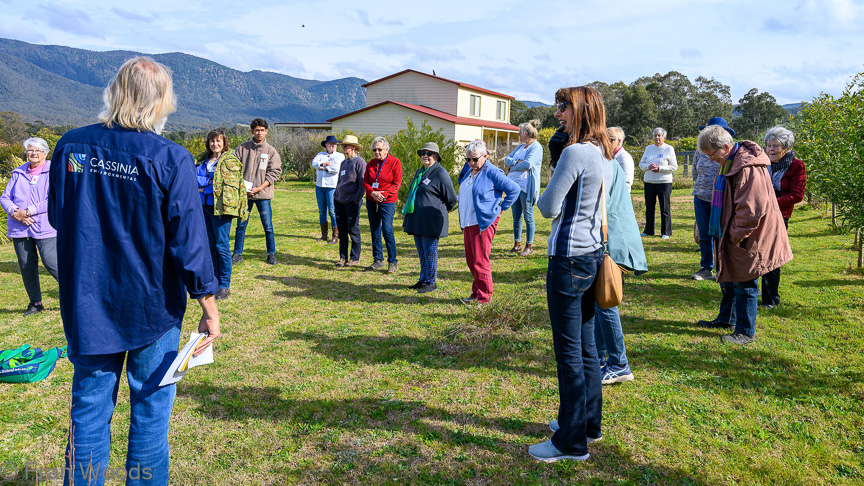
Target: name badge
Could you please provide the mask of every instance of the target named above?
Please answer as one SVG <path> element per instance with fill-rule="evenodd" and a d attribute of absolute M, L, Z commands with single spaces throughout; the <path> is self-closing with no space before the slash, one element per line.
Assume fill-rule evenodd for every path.
<path fill-rule="evenodd" d="M 39 177 L 38 175 L 36 176 L 32 176 L 34 177 L 30 180 L 30 184 L 33 185 L 37 184 L 37 182 Z"/>
<path fill-rule="evenodd" d="M 375 189 L 379 188 L 379 183 L 377 182 L 373 182 L 371 186 L 374 190 Z"/>
<path fill-rule="evenodd" d="M 269 159 L 269 154 L 261 154 L 260 156 L 259 169 L 257 170 L 266 170 L 267 168 L 268 163 Z"/>
<path fill-rule="evenodd" d="M 342 170 L 340 175 L 345 175 L 346 171 L 347 170 Z"/>
<path fill-rule="evenodd" d="M 431 183 L 431 180 L 428 178 L 427 178 L 421 182 L 423 182 L 423 184 L 427 185 Z"/>

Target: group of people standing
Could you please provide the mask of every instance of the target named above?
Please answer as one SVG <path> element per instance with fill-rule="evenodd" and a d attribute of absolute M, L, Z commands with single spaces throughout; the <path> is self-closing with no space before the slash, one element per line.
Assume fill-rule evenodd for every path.
<path fill-rule="evenodd" d="M 270 201 L 280 169 L 278 154 L 266 142 L 267 124 L 258 118 L 251 125 L 253 138 L 231 153 L 226 134 L 216 129 L 208 135 L 206 152 L 196 161 L 186 150 L 158 135 L 176 104 L 169 70 L 148 57 L 127 60 L 105 89 L 105 107 L 97 124 L 68 131 L 54 149 L 59 164 L 47 165 L 48 145 L 36 138 L 25 142 L 29 162 L 16 170 L 0 201 L 10 217 L 10 227 L 32 308 L 42 299 L 30 285 L 37 250 L 49 267 L 53 246 L 65 248 L 51 274 L 58 278 L 60 309 L 73 367 L 70 435 L 64 471 L 77 482 L 101 484 L 101 479 L 88 474 L 97 465 L 106 466 L 110 452 L 110 424 L 124 365 L 127 373 L 132 415 L 126 468 L 146 467 L 154 484 L 168 484 L 168 425 L 176 388 L 157 384 L 176 354 L 188 296 L 197 300 L 203 312 L 197 330 L 207 335 L 194 354 L 199 355 L 221 335 L 216 296 L 229 285 L 231 264 L 242 260 L 242 240 L 249 211 L 257 206 L 267 238 L 267 263 L 276 264 Z M 520 125 L 521 146 L 508 156 L 512 177 L 488 162 L 487 146 L 480 140 L 468 144 L 456 192 L 437 145 L 429 142 L 417 153 L 422 163 L 408 186 L 403 229 L 414 236 L 422 266 L 417 291 L 435 287 L 438 239 L 447 236 L 448 214 L 457 203 L 467 262 L 475 281 L 465 302 L 488 302 L 493 292 L 488 254 L 502 213 L 519 202 L 523 218 L 535 202 L 542 216 L 551 218 L 546 289 L 559 389 L 558 417 L 549 423 L 552 439 L 529 447 L 528 454 L 541 461 L 587 460 L 589 444 L 602 439 L 602 384 L 608 370 L 624 367 L 630 378 L 617 309 L 596 322 L 604 332 L 595 332 L 595 279 L 605 251 L 620 265 L 638 272 L 648 270 L 629 194 L 632 175 L 620 144 L 624 132 L 607 127 L 602 95 L 594 88 L 583 86 L 557 90 L 555 115 L 561 126 L 548 143 L 554 169 L 546 190 L 539 196 L 536 125 Z M 766 137 L 767 154 L 753 141 L 735 142 L 726 127 L 711 123 L 698 135 L 699 150 L 720 167 L 713 183 L 707 229 L 715 248 L 717 279 L 724 290 L 720 314 L 708 327 L 730 327 L 736 313 L 735 332 L 723 338 L 738 345 L 752 342 L 755 329 L 756 277 L 768 278 L 792 257 L 785 228 L 803 178 L 803 164 L 793 157 L 791 132 L 773 128 Z M 391 224 L 402 176 L 401 164 L 381 136 L 372 142 L 376 157 L 367 164 L 359 155 L 360 142 L 351 136 L 323 141 L 327 154 L 316 161 L 326 185 L 319 193 L 340 242 L 340 267 L 358 265 L 360 247 L 357 222 L 364 195 L 373 234 L 373 268 L 383 268 L 383 245 L 374 243 L 376 232 L 388 243 L 388 269 L 397 265 Z M 656 157 L 647 159 L 647 170 L 656 173 L 668 170 L 661 134 Z M 233 258 L 228 258 L 226 229 L 235 217 L 239 220 Z M 600 230 L 608 218 L 608 245 Z M 334 155 L 337 144 L 343 146 L 344 160 Z M 327 241 L 326 218 L 322 218 L 322 241 Z M 534 242 L 530 223 L 525 249 Z M 515 248 L 522 238 L 514 231 Z M 335 204 L 330 212 L 328 191 Z"/>

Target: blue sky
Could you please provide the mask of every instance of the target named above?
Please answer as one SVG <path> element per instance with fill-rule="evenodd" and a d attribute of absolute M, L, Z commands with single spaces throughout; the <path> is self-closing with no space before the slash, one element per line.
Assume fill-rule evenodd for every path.
<path fill-rule="evenodd" d="M 823 91 L 838 95 L 853 75 L 864 70 L 864 0 L 739 1 L 697 0 L 575 0 L 570 2 L 480 1 L 437 0 L 433 2 L 355 1 L 271 1 L 243 2 L 155 0 L 131 3 L 78 0 L 72 2 L 0 0 L 0 36 L 40 44 L 55 44 L 100 51 L 127 50 L 148 53 L 183 52 L 209 59 L 242 71 L 257 69 L 306 78 L 325 80 L 354 76 L 370 80 L 410 68 L 500 91 L 522 99 L 551 103 L 555 89 L 595 81 L 630 83 L 638 77 L 677 70 L 693 81 L 699 76 L 712 77 L 730 86 L 734 103 L 751 88 L 770 92 L 781 104 L 809 100 Z"/>

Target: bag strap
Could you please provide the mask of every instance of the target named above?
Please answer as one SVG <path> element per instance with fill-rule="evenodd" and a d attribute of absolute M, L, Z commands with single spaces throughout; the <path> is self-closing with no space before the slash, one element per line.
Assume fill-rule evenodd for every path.
<path fill-rule="evenodd" d="M 604 255 L 608 255 L 608 232 L 607 211 L 606 202 L 605 179 L 605 168 L 601 167 L 601 185 L 602 215 L 601 230 L 603 250 Z"/>
<path fill-rule="evenodd" d="M 25 344 L 20 347 L 16 349 L 5 350 L 0 353 L 0 369 L 11 368 L 15 366 L 10 366 L 8 362 L 9 361 L 21 355 L 25 351 L 30 348 L 30 344 Z"/>

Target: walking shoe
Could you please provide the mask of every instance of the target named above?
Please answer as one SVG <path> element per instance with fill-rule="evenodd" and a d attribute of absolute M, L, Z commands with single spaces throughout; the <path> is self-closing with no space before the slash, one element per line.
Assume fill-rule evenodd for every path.
<path fill-rule="evenodd" d="M 342 258 L 334 264 L 337 267 L 341 267 L 345 266 L 346 262 L 347 261 L 343 258 Z"/>
<path fill-rule="evenodd" d="M 346 262 L 344 266 L 347 267 L 352 266 L 356 266 L 360 264 L 359 260 L 350 260 Z"/>
<path fill-rule="evenodd" d="M 473 297 L 468 297 L 466 298 L 461 298 L 460 301 L 462 304 L 467 305 L 473 304 L 477 302 L 477 299 Z"/>
<path fill-rule="evenodd" d="M 652 234 L 648 234 L 643 232 L 643 233 L 640 234 L 641 237 L 652 236 L 654 235 Z"/>
<path fill-rule="evenodd" d="M 522 249 L 520 244 L 514 244 L 514 247 L 509 250 L 508 249 L 508 253 L 517 253 L 521 251 Z"/>
<path fill-rule="evenodd" d="M 384 263 L 383 260 L 381 260 L 375 259 L 372 264 L 364 269 L 364 270 L 368 271 L 372 271 L 380 269 L 384 267 Z"/>
<path fill-rule="evenodd" d="M 233 254 L 232 257 L 232 265 L 235 265 L 243 261 L 243 258 L 241 254 Z"/>
<path fill-rule="evenodd" d="M 699 327 L 712 328 L 731 329 L 734 328 L 734 325 L 729 323 L 724 323 L 715 318 L 714 320 L 708 321 L 704 320 L 700 320 L 696 323 Z"/>
<path fill-rule="evenodd" d="M 230 294 L 230 290 L 226 288 L 220 288 L 215 295 L 215 300 L 223 300 L 227 298 Z"/>
<path fill-rule="evenodd" d="M 552 420 L 549 424 L 549 428 L 552 432 L 556 432 L 560 427 L 559 426 L 558 420 Z M 597 442 L 602 440 L 602 435 L 599 437 L 594 438 L 592 437 L 586 437 L 587 441 L 588 444 L 592 443 Z"/>
<path fill-rule="evenodd" d="M 726 341 L 734 344 L 745 345 L 755 342 L 755 337 L 740 333 L 734 332 L 733 334 L 721 336 Z"/>
<path fill-rule="evenodd" d="M 756 307 L 761 310 L 768 310 L 772 309 L 776 307 L 776 305 L 770 304 L 761 304 Z"/>
<path fill-rule="evenodd" d="M 28 316 L 44 311 L 44 307 L 42 303 L 36 304 L 30 302 L 28 305 L 27 309 L 23 314 L 24 317 Z"/>
<path fill-rule="evenodd" d="M 666 240 L 667 240 L 671 237 L 668 235 L 663 235 L 662 234 L 661 239 Z"/>
<path fill-rule="evenodd" d="M 266 263 L 270 265 L 276 265 L 278 262 L 274 253 L 269 253 L 266 259 Z"/>
<path fill-rule="evenodd" d="M 712 270 L 708 268 L 703 267 L 697 272 L 690 276 L 694 280 L 716 280 Z"/>
<path fill-rule="evenodd" d="M 418 293 L 426 293 L 431 292 L 437 290 L 437 285 L 434 283 L 427 283 L 418 289 Z"/>
<path fill-rule="evenodd" d="M 630 381 L 634 379 L 634 376 L 628 364 L 622 367 L 613 365 L 609 365 L 607 371 L 603 374 L 601 383 L 604 385 L 610 384 Z"/>
<path fill-rule="evenodd" d="M 415 290 L 422 288 L 427 283 L 420 281 L 419 281 L 414 284 L 407 287 L 410 289 Z"/>
<path fill-rule="evenodd" d="M 388 268 L 387 273 L 391 274 L 395 274 L 398 270 L 398 266 L 397 262 L 389 262 L 388 264 Z"/>
<path fill-rule="evenodd" d="M 528 452 L 532 457 L 540 461 L 549 463 L 561 460 L 575 460 L 582 461 L 587 460 L 591 454 L 577 455 L 566 454 L 560 451 L 552 444 L 551 440 L 546 441 L 529 447 Z"/>

